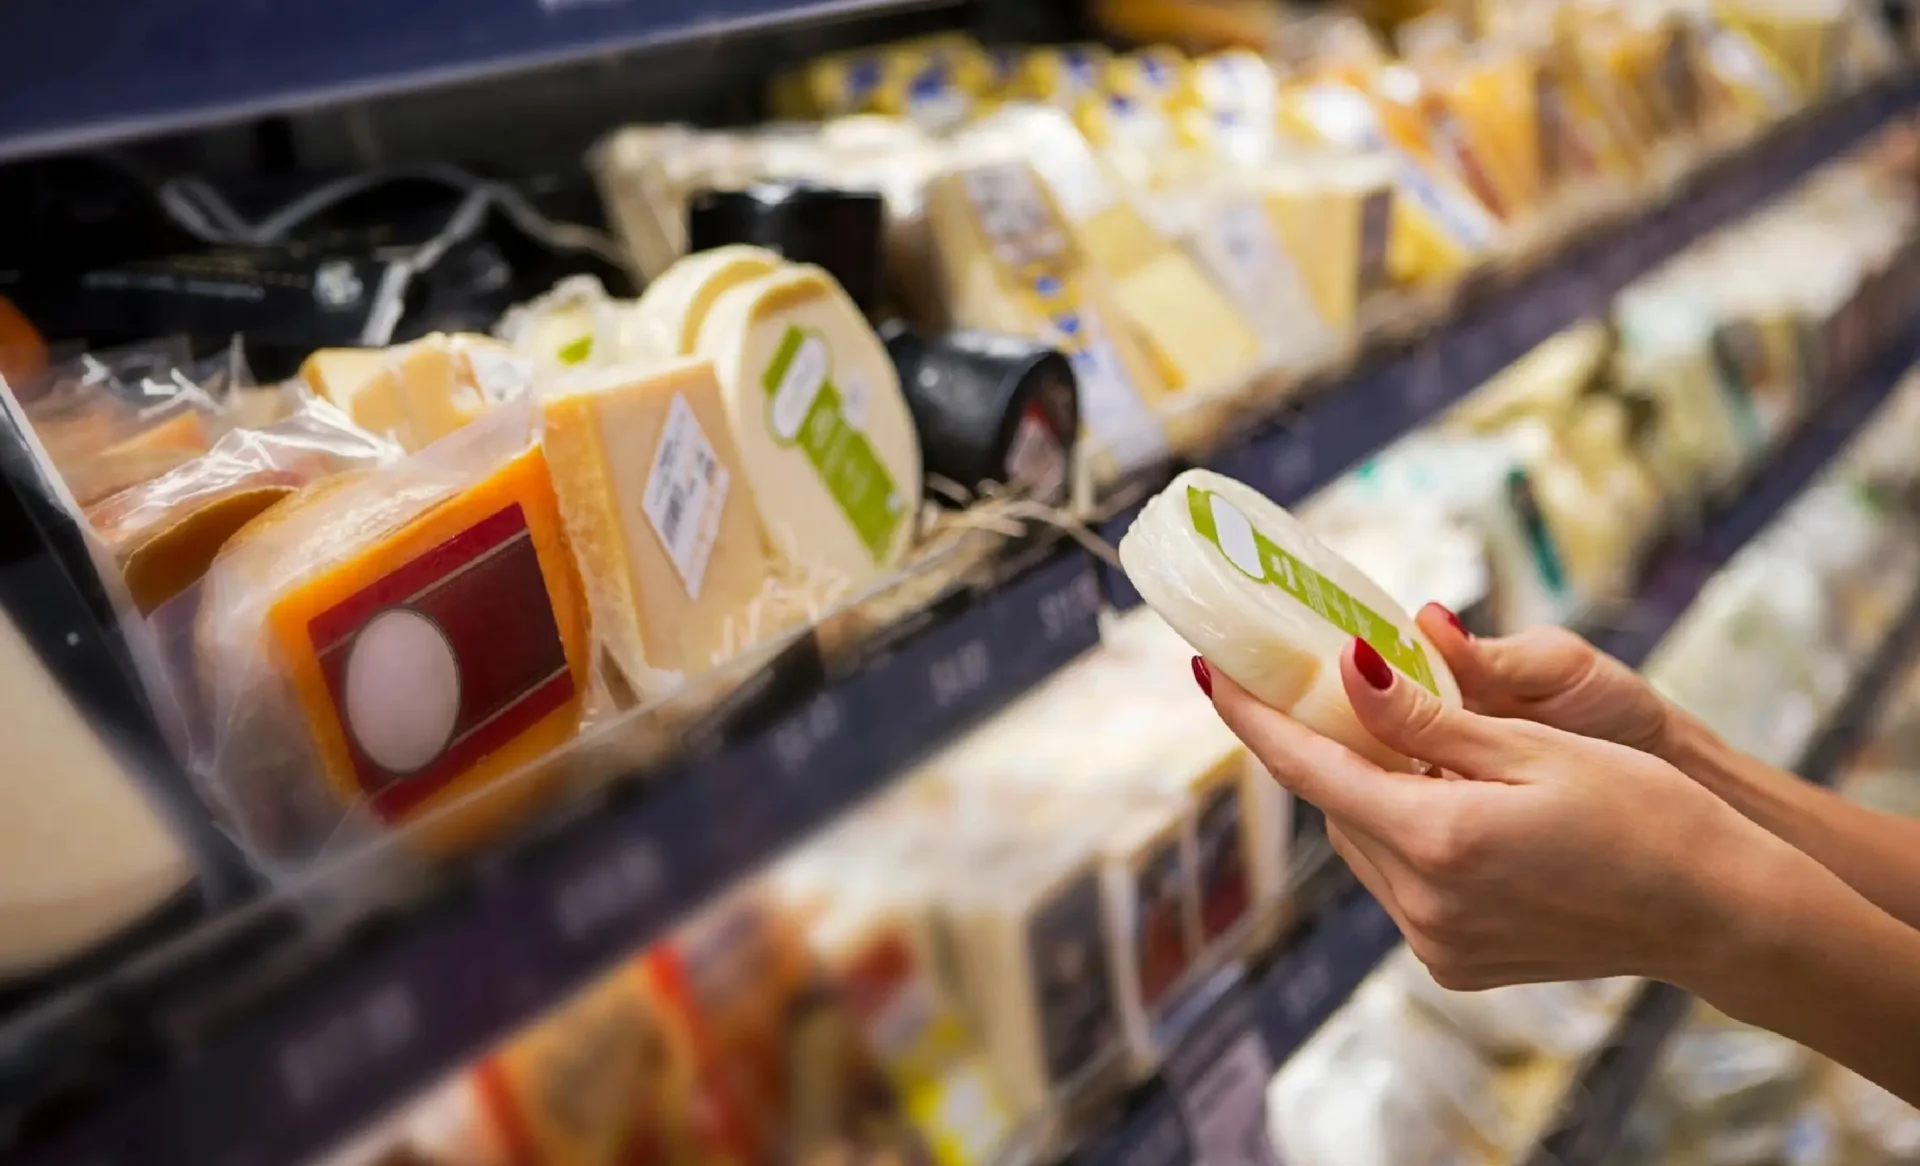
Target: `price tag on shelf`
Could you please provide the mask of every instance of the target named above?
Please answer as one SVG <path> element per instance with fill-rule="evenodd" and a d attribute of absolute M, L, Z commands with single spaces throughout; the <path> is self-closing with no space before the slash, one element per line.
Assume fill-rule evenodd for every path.
<path fill-rule="evenodd" d="M 1274 1067 L 1245 990 L 1238 987 L 1220 997 L 1167 1058 L 1163 1072 L 1182 1115 L 1190 1139 L 1192 1160 L 1209 1166 L 1279 1166 L 1267 1136 L 1265 1095 Z"/>
<path fill-rule="evenodd" d="M 1154 1089 L 1139 1112 L 1132 1114 L 1115 1129 L 1091 1142 L 1070 1160 L 1078 1166 L 1201 1166 L 1174 1098 L 1165 1089 Z"/>

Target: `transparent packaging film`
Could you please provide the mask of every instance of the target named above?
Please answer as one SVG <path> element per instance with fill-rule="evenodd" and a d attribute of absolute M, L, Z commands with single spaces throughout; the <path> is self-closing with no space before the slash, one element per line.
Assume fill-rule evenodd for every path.
<path fill-rule="evenodd" d="M 1357 723 L 1342 686 L 1337 659 L 1350 640 L 1361 636 L 1404 675 L 1456 707 L 1462 698 L 1443 660 L 1405 612 L 1376 584 L 1323 546 L 1302 523 L 1252 489 L 1211 472 L 1190 469 L 1151 501 L 1120 544 L 1120 557 L 1130 580 L 1149 604 L 1205 658 L 1262 701 L 1382 765 L 1406 771 L 1419 766 L 1379 743 Z"/>

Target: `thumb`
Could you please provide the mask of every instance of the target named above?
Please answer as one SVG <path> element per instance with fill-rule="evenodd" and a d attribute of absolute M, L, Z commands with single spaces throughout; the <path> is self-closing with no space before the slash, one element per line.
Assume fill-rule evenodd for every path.
<path fill-rule="evenodd" d="M 1373 646 L 1356 636 L 1341 655 L 1341 672 L 1346 694 L 1362 727 L 1386 746 L 1409 757 L 1449 769 L 1462 776 L 1481 780 L 1510 781 L 1528 751 L 1522 722 L 1502 720 L 1449 706 L 1430 690 L 1391 667 Z"/>
<path fill-rule="evenodd" d="M 1429 603 L 1417 616 L 1417 624 L 1440 653 L 1470 705 L 1498 714 L 1512 714 L 1531 702 L 1549 699 L 1577 686 L 1594 668 L 1600 653 L 1582 638 L 1560 627 L 1536 627 L 1505 637 L 1475 637 L 1467 634 L 1445 610 Z"/>

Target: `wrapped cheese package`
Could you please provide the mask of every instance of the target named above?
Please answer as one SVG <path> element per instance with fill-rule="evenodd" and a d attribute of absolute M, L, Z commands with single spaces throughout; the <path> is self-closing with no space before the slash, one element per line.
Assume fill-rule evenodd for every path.
<path fill-rule="evenodd" d="M 1118 550 L 1127 576 L 1149 605 L 1210 662 L 1263 702 L 1385 767 L 1414 771 L 1419 765 L 1378 742 L 1360 726 L 1345 695 L 1336 661 L 1351 638 L 1365 638 L 1395 669 L 1457 708 L 1462 703 L 1458 687 L 1436 649 L 1380 586 L 1323 546 L 1298 520 L 1248 486 L 1205 470 L 1188 470 L 1151 500 L 1123 539 Z"/>
<path fill-rule="evenodd" d="M 529 813 L 551 782 L 517 770 L 568 741 L 579 727 L 590 689 L 588 609 L 529 407 L 499 409 L 419 455 L 380 469 L 329 477 L 272 506 L 230 539 L 202 581 L 155 615 L 186 648 L 176 652 L 185 689 L 198 694 L 191 767 L 210 802 L 268 873 L 285 873 L 336 850 L 412 826 L 410 841 L 433 853 L 461 848 Z"/>

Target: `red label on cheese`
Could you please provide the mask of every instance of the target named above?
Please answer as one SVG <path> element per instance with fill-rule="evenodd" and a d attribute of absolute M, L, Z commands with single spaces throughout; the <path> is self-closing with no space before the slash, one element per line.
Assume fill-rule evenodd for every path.
<path fill-rule="evenodd" d="M 382 821 L 400 820 L 435 792 L 572 698 L 575 688 L 534 543 L 520 504 L 503 508 L 378 579 L 310 621 L 309 635 L 346 737 L 356 779 Z"/>

